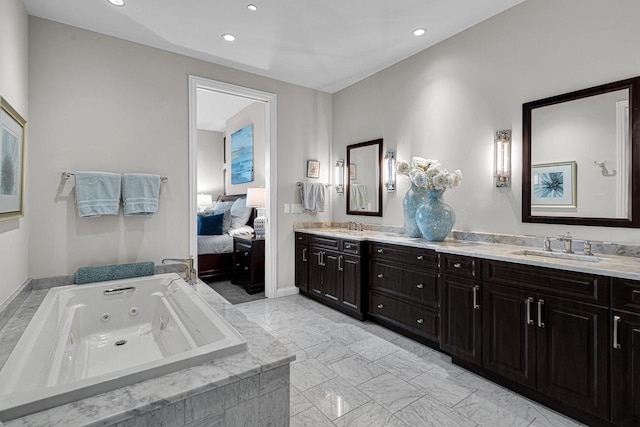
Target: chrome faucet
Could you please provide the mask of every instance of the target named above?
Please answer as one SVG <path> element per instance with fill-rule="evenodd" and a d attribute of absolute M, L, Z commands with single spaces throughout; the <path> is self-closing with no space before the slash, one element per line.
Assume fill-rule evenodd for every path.
<path fill-rule="evenodd" d="M 565 235 L 560 235 L 556 236 L 556 240 L 563 242 L 563 248 L 562 252 L 565 253 L 569 254 L 573 253 L 572 248 L 572 237 L 568 231 Z"/>
<path fill-rule="evenodd" d="M 173 262 L 181 264 L 185 266 L 185 280 L 190 286 L 195 286 L 197 279 L 197 272 L 194 267 L 194 261 L 193 257 L 190 257 L 186 259 L 168 258 L 162 259 L 162 264 L 166 264 L 168 262 Z"/>
<path fill-rule="evenodd" d="M 355 221 L 348 221 L 347 226 L 349 231 L 350 230 L 359 231 L 363 231 L 363 224 Z"/>

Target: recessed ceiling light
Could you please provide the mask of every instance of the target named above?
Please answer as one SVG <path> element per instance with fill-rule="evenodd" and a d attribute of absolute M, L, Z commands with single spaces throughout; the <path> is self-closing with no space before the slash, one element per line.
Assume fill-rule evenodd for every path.
<path fill-rule="evenodd" d="M 424 35 L 426 32 L 427 31 L 423 28 L 418 28 L 413 31 L 413 35 L 417 37 Z"/>
<path fill-rule="evenodd" d="M 235 40 L 235 36 L 227 33 L 228 34 L 222 34 L 221 38 L 222 37 L 225 41 L 231 42 Z"/>
<path fill-rule="evenodd" d="M 125 6 L 125 1 L 123 0 L 107 0 L 109 3 L 115 6 L 122 7 L 120 6 Z"/>
<path fill-rule="evenodd" d="M 248 6 L 247 4 L 247 9 L 251 11 L 255 11 L 257 10 L 257 6 L 253 4 L 249 4 Z"/>

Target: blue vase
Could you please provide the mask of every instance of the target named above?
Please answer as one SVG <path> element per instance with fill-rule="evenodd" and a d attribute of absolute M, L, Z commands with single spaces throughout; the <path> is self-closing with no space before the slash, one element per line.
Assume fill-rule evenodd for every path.
<path fill-rule="evenodd" d="M 424 237 L 416 222 L 416 212 L 419 207 L 427 203 L 428 199 L 427 190 L 412 183 L 411 182 L 411 187 L 406 193 L 403 200 L 403 207 L 406 231 L 409 237 L 415 238 Z"/>
<path fill-rule="evenodd" d="M 456 218 L 454 210 L 450 206 L 443 202 L 442 198 L 445 190 L 437 190 L 426 190 L 428 194 L 428 202 L 417 209 L 416 216 L 416 222 L 422 234 L 426 240 L 433 241 L 442 241 L 448 236 L 452 229 Z"/>

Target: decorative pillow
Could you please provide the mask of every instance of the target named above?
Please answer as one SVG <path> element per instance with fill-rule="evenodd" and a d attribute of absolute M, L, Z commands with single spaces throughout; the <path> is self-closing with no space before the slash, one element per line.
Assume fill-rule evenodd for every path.
<path fill-rule="evenodd" d="M 246 207 L 246 198 L 239 198 L 234 202 L 230 212 L 231 214 L 231 228 L 234 229 L 246 225 L 251 215 L 253 208 Z"/>
<path fill-rule="evenodd" d="M 230 229 L 228 233 L 231 237 L 238 235 L 250 235 L 254 234 L 254 230 L 251 226 L 247 225 L 242 226 L 234 229 Z"/>
<path fill-rule="evenodd" d="M 198 235 L 223 235 L 223 220 L 224 214 L 220 213 L 221 214 L 217 214 L 205 216 L 198 216 Z"/>
<path fill-rule="evenodd" d="M 218 214 L 222 213 L 224 214 L 223 221 L 223 233 L 228 232 L 231 226 L 231 216 L 230 211 L 232 206 L 234 202 L 228 202 L 218 201 L 213 207 L 205 210 L 208 215 L 214 214 Z"/>

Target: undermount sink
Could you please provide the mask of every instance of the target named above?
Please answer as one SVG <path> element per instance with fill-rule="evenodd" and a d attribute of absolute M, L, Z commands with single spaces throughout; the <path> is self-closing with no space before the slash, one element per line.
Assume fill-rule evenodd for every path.
<path fill-rule="evenodd" d="M 551 258 L 580 261 L 595 263 L 601 262 L 603 259 L 596 256 L 590 255 L 578 254 L 574 253 L 572 254 L 568 253 L 548 251 L 536 250 L 522 250 L 511 253 L 514 255 L 535 256 Z"/>

